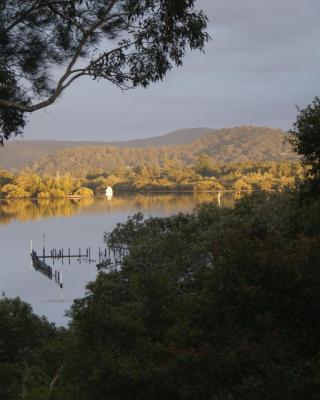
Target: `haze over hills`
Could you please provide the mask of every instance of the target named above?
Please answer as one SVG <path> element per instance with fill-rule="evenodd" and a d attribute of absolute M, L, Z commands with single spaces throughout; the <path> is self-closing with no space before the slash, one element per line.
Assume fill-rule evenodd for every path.
<path fill-rule="evenodd" d="M 297 156 L 293 153 L 290 145 L 285 142 L 285 133 L 277 129 L 265 128 L 250 126 L 243 126 L 234 128 L 212 131 L 187 144 L 171 146 L 135 147 L 92 146 L 65 148 L 37 160 L 29 166 L 29 170 L 42 174 L 54 175 L 58 172 L 62 174 L 70 174 L 77 177 L 82 177 L 93 171 L 101 171 L 109 173 L 118 168 L 130 168 L 138 165 L 151 166 L 167 166 L 181 168 L 181 167 L 194 165 L 202 154 L 207 154 L 213 162 L 221 163 L 242 162 L 248 162 L 296 160 Z"/>
<path fill-rule="evenodd" d="M 61 149 L 74 147 L 97 146 L 132 147 L 142 147 L 165 146 L 187 144 L 191 143 L 193 140 L 213 131 L 213 129 L 199 127 L 201 128 L 194 128 L 182 129 L 158 136 L 149 138 L 132 140 L 117 142 L 85 141 L 66 141 L 44 140 L 19 140 L 7 142 L 4 147 L 0 147 L 0 167 L 10 170 L 19 170 L 25 167 L 29 164 L 47 155 L 52 154 Z"/>

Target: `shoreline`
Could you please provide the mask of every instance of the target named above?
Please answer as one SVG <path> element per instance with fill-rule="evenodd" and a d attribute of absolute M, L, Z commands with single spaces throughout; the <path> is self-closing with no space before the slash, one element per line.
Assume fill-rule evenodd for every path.
<path fill-rule="evenodd" d="M 158 190 L 135 190 L 121 191 L 117 192 L 109 198 L 118 197 L 122 195 L 145 194 L 146 195 L 151 194 L 155 195 L 156 194 L 187 194 L 194 195 L 202 193 L 243 193 L 266 192 L 276 192 L 276 190 L 270 190 L 266 191 L 260 190 L 246 190 L 224 189 L 218 190 Z M 6 197 L 0 197 L 0 201 L 15 200 L 37 200 L 35 201 L 47 200 L 68 199 L 68 200 L 91 199 L 101 199 L 103 198 L 108 199 L 108 196 L 102 195 L 96 195 L 92 196 L 78 196 L 48 197 Z"/>

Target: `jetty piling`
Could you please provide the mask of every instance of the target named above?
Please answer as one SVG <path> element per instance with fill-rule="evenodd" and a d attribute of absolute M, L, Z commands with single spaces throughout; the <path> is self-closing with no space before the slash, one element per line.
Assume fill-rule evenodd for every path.
<path fill-rule="evenodd" d="M 128 254 L 128 248 L 121 246 L 106 246 L 98 248 L 98 257 L 92 257 L 91 248 L 90 246 L 82 250 L 80 246 L 73 255 L 69 246 L 66 251 L 62 248 L 58 249 L 54 248 L 50 249 L 46 254 L 46 249 L 44 245 L 39 256 L 32 248 L 31 255 L 35 253 L 37 258 L 39 258 L 43 262 L 48 259 L 52 260 L 52 266 L 56 265 L 56 262 L 60 260 L 60 265 L 66 264 L 65 259 L 67 257 L 67 263 L 71 266 L 71 258 L 76 258 L 78 263 L 86 262 L 87 263 L 106 262 L 110 265 L 120 266 L 123 260 Z"/>

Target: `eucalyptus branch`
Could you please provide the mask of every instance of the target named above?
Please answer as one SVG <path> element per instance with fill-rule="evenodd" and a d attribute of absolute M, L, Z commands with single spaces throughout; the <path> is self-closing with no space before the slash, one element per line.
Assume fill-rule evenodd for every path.
<path fill-rule="evenodd" d="M 28 9 L 26 9 L 21 12 L 17 15 L 15 20 L 4 30 L 6 34 L 7 33 L 10 32 L 12 29 L 20 23 L 28 16 L 34 11 L 39 8 L 43 8 L 44 6 L 45 5 L 41 4 L 41 1 L 39 5 L 39 1 L 35 1 L 34 5 Z"/>
<path fill-rule="evenodd" d="M 61 12 L 57 9 L 51 4 L 48 4 L 48 6 L 52 11 L 53 12 L 61 17 L 62 19 L 71 23 L 83 33 L 85 33 L 85 30 L 80 23 L 79 23 L 75 20 L 69 17 L 65 14 Z"/>
<path fill-rule="evenodd" d="M 11 136 L 21 134 L 26 124 L 26 114 L 49 106 L 77 79 L 83 76 L 105 79 L 123 90 L 138 86 L 147 87 L 150 83 L 162 80 L 166 74 L 175 65 L 180 67 L 187 48 L 203 50 L 204 43 L 210 39 L 206 32 L 207 20 L 202 11 L 195 10 L 193 1 L 184 0 L 171 9 L 163 0 L 150 0 L 143 2 L 116 0 L 69 1 L 11 0 L 0 7 L 0 24 L 4 27 L 0 36 L 0 144 Z M 62 66 L 62 73 L 53 81 L 50 76 L 50 70 Z M 98 49 L 104 40 L 111 40 L 113 46 L 98 53 Z M 6 34 L 6 25 L 10 33 Z M 84 60 L 82 66 L 79 60 Z"/>
<path fill-rule="evenodd" d="M 100 18 L 88 29 L 84 32 L 82 37 L 76 50 L 67 67 L 65 73 L 61 77 L 58 82 L 51 96 L 50 95 L 47 99 L 36 104 L 30 105 L 23 104 L 8 100 L 0 99 L 0 107 L 8 108 L 12 108 L 24 112 L 33 112 L 40 109 L 44 108 L 54 103 L 56 99 L 60 96 L 62 92 L 75 78 L 70 81 L 66 86 L 64 83 L 69 77 L 72 73 L 72 68 L 77 61 L 90 35 L 104 23 L 106 18 L 118 0 L 112 0 L 108 6 L 106 6 L 102 13 Z M 78 77 L 84 75 L 81 74 L 76 76 Z"/>

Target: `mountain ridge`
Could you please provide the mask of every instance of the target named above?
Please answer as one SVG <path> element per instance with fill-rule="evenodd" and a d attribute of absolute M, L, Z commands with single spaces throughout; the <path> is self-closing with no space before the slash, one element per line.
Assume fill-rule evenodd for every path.
<path fill-rule="evenodd" d="M 187 128 L 174 131 L 165 134 L 147 138 L 129 140 L 125 141 L 113 141 L 109 142 L 101 141 L 80 141 L 58 140 L 20 140 L 7 142 L 0 150 L 0 168 L 11 170 L 19 170 L 25 167 L 29 164 L 46 155 L 55 153 L 55 152 L 64 148 L 95 146 L 131 147 L 145 147 L 175 145 L 187 144 L 192 142 L 193 140 L 215 130 L 210 128 L 198 127 L 200 128 Z"/>
<path fill-rule="evenodd" d="M 201 155 L 205 154 L 215 163 L 235 163 L 248 162 L 298 160 L 297 155 L 293 152 L 290 144 L 285 140 L 286 133 L 278 129 L 263 127 L 244 126 L 232 128 L 225 128 L 211 132 L 194 140 L 190 143 L 181 145 L 139 148 L 132 147 L 96 146 L 77 147 L 62 149 L 53 154 L 41 158 L 30 164 L 29 170 L 41 174 L 55 175 L 57 172 L 82 177 L 94 171 L 101 171 L 109 173 L 118 168 L 132 168 L 136 166 L 166 166 L 181 168 L 190 166 L 195 164 Z"/>

